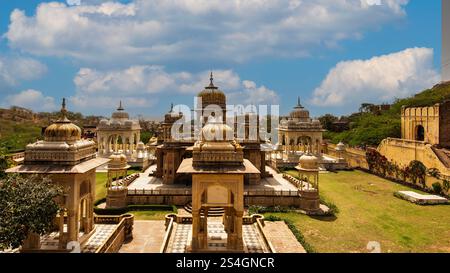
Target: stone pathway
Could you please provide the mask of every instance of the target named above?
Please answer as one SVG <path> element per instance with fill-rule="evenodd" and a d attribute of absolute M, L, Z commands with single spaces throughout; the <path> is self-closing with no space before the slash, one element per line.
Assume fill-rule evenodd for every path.
<path fill-rule="evenodd" d="M 302 245 L 299 243 L 294 235 L 288 227 L 283 221 L 272 222 L 266 221 L 264 228 L 265 233 L 272 245 L 275 249 L 277 253 L 306 253 L 306 252 Z"/>
<path fill-rule="evenodd" d="M 165 233 L 165 221 L 143 221 L 139 220 L 134 222 L 133 229 L 133 239 L 129 242 L 124 243 L 120 249 L 118 253 L 159 253 L 161 245 L 162 245 Z"/>

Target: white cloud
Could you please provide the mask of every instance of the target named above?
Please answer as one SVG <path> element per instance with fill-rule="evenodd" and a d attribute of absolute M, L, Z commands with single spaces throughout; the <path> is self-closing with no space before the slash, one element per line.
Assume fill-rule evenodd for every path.
<path fill-rule="evenodd" d="M 411 48 L 399 52 L 372 58 L 368 60 L 356 60 L 340 62 L 331 70 L 318 88 L 316 88 L 313 94 L 312 103 L 319 106 L 356 106 L 363 102 L 390 102 L 395 98 L 399 98 L 414 94 L 424 89 L 432 86 L 440 81 L 439 73 L 433 68 L 433 49 L 427 48 Z"/>
<path fill-rule="evenodd" d="M 135 0 L 127 4 L 117 2 L 91 1 L 81 1 L 81 5 L 67 5 L 63 3 L 42 3 L 38 6 L 34 15 L 28 16 L 21 10 L 14 10 L 11 14 L 8 32 L 4 35 L 11 46 L 37 55 L 56 56 L 69 56 L 81 61 L 94 62 L 116 62 L 140 63 L 147 62 L 156 63 L 169 60 L 196 60 L 207 57 L 212 61 L 243 61 L 254 58 L 269 56 L 300 57 L 312 54 L 322 48 L 338 46 L 340 41 L 348 39 L 360 39 L 365 32 L 403 17 L 408 0 L 381 0 L 381 5 L 377 6 L 364 4 L 361 0 L 312 0 L 306 1 L 292 0 Z"/>
<path fill-rule="evenodd" d="M 258 87 L 256 83 L 252 81 L 246 80 L 242 82 L 242 91 L 235 92 L 228 94 L 228 103 L 231 104 L 257 105 L 270 105 L 279 103 L 279 98 L 278 94 L 274 91 L 264 86 L 260 86 Z"/>
<path fill-rule="evenodd" d="M 91 107 L 111 109 L 111 105 L 116 105 L 119 100 L 124 100 L 128 106 L 139 107 L 148 107 L 152 104 L 146 98 L 150 98 L 153 103 L 158 99 L 158 95 L 170 96 L 171 95 L 195 95 L 205 88 L 209 83 L 209 71 L 205 71 L 197 73 L 192 73 L 183 71 L 170 73 L 166 71 L 164 67 L 160 66 L 133 66 L 122 70 L 102 71 L 89 68 L 81 68 L 76 76 L 74 80 L 76 87 L 76 94 L 71 99 L 75 106 L 87 108 Z M 214 73 L 214 84 L 219 87 L 228 95 L 230 103 L 248 104 L 253 103 L 271 103 L 278 102 L 278 96 L 275 91 L 269 89 L 264 86 L 259 86 L 254 82 L 240 79 L 239 75 L 232 70 L 216 70 Z"/>
<path fill-rule="evenodd" d="M 55 98 L 43 95 L 40 91 L 29 89 L 30 90 L 25 90 L 17 94 L 13 95 L 7 96 L 4 103 L 5 106 L 18 106 L 34 110 L 35 111 L 52 111 L 57 110 L 58 107 L 55 104 L 54 99 Z"/>
<path fill-rule="evenodd" d="M 0 56 L 0 87 L 9 86 L 14 86 L 18 84 L 23 80 L 31 80 L 39 78 L 47 72 L 47 67 L 43 64 L 35 60 L 30 58 L 20 57 L 4 57 Z"/>

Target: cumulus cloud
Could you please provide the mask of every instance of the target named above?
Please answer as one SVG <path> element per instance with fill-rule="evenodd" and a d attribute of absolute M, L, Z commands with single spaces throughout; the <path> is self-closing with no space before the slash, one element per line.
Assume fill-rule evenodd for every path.
<path fill-rule="evenodd" d="M 391 101 L 395 98 L 399 98 L 414 94 L 435 84 L 440 81 L 439 73 L 433 68 L 433 49 L 427 48 L 410 48 L 399 52 L 376 57 L 366 60 L 360 60 L 344 61 L 337 64 L 329 73 L 318 88 L 317 87 L 313 93 L 312 103 L 319 106 L 356 106 L 364 102 L 387 102 Z"/>
<path fill-rule="evenodd" d="M 52 111 L 57 110 L 58 107 L 56 105 L 53 97 L 46 96 L 39 91 L 31 89 L 25 90 L 17 94 L 13 95 L 7 96 L 4 103 L 5 106 L 18 106 L 34 110 L 35 111 Z"/>
<path fill-rule="evenodd" d="M 151 98 L 154 104 L 158 97 L 158 94 L 171 95 L 194 95 L 203 90 L 205 86 L 209 84 L 209 71 L 205 71 L 197 73 L 192 73 L 184 71 L 178 72 L 167 72 L 163 66 L 132 66 L 128 68 L 120 70 L 102 71 L 89 68 L 81 68 L 74 79 L 76 87 L 76 95 L 71 98 L 74 104 L 79 107 L 102 107 L 109 108 L 123 98 L 128 106 L 139 107 L 148 107 L 150 103 L 147 98 Z M 278 102 L 278 96 L 275 91 L 271 90 L 264 86 L 258 86 L 255 82 L 241 79 L 237 73 L 232 70 L 216 70 L 214 73 L 214 84 L 224 91 L 229 96 L 229 103 L 249 104 L 270 103 Z"/>
<path fill-rule="evenodd" d="M 14 86 L 18 84 L 23 80 L 31 80 L 39 78 L 47 72 L 47 67 L 43 64 L 35 60 L 30 58 L 20 57 L 4 57 L 0 56 L 0 87 L 9 86 Z"/>
<path fill-rule="evenodd" d="M 154 63 L 170 60 L 195 60 L 207 57 L 211 60 L 240 62 L 254 58 L 268 56 L 303 57 L 314 53 L 314 49 L 338 46 L 340 41 L 348 39 L 359 39 L 367 31 L 403 17 L 408 0 L 380 0 L 382 5 L 368 5 L 366 0 L 311 0 L 307 1 L 295 0 L 194 0 L 133 0 L 126 4 L 110 1 L 80 1 L 80 5 L 70 5 L 54 2 L 40 4 L 33 15 L 27 16 L 24 11 L 16 9 L 11 13 L 9 29 L 4 35 L 11 47 L 38 55 L 55 56 L 69 56 L 81 61 L 96 62 L 122 61 L 131 63 L 144 62 Z"/>

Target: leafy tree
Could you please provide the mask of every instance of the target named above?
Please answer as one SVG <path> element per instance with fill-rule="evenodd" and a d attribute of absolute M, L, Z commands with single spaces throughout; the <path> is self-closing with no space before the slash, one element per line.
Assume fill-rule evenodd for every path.
<path fill-rule="evenodd" d="M 425 179 L 427 171 L 427 169 L 425 165 L 422 162 L 415 160 L 409 164 L 410 176 L 412 180 L 413 183 L 416 184 L 418 179 L 418 181 L 425 189 Z"/>
<path fill-rule="evenodd" d="M 322 125 L 324 129 L 331 131 L 332 130 L 332 126 L 334 122 L 338 120 L 339 119 L 335 116 L 330 114 L 327 114 L 318 118 Z"/>
<path fill-rule="evenodd" d="M 62 195 L 62 189 L 51 182 L 48 178 L 35 175 L 31 176 L 10 175 L 0 180 L 0 209 L 1 213 L 0 222 L 0 249 L 15 248 L 20 247 L 30 232 L 42 235 L 51 231 L 53 227 L 53 220 L 60 209 L 56 201 L 57 197 Z"/>
<path fill-rule="evenodd" d="M 145 144 L 147 144 L 153 135 L 153 133 L 146 131 L 142 131 L 140 137 L 141 135 L 141 141 Z"/>

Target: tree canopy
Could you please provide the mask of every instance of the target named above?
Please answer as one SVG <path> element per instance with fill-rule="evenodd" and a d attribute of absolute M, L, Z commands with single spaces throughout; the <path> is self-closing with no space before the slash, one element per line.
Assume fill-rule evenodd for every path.
<path fill-rule="evenodd" d="M 360 111 L 347 117 L 350 122 L 350 130 L 339 133 L 328 131 L 323 136 L 328 139 L 333 143 L 337 143 L 343 141 L 353 146 L 378 146 L 381 141 L 388 137 L 392 137 L 397 138 L 401 137 L 401 110 L 402 106 L 411 107 L 419 107 L 430 106 L 443 101 L 450 99 L 450 83 L 442 83 L 415 95 L 411 97 L 402 99 L 397 99 L 391 106 L 389 110 L 383 111 L 376 114 L 371 110 L 375 105 L 368 103 L 361 104 Z"/>
<path fill-rule="evenodd" d="M 8 175 L 0 180 L 0 209 L 1 213 L 0 222 L 0 249 L 16 248 L 20 246 L 26 238 L 30 232 L 42 235 L 51 231 L 53 227 L 53 220 L 60 208 L 55 199 L 63 194 L 62 188 L 52 183 L 49 178 L 35 175 L 33 176 Z"/>

